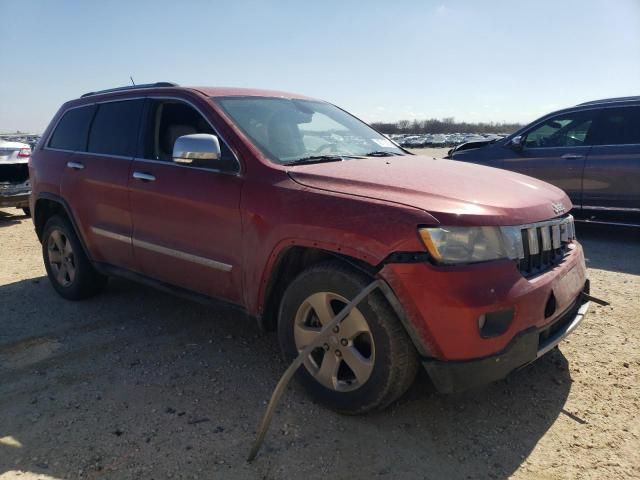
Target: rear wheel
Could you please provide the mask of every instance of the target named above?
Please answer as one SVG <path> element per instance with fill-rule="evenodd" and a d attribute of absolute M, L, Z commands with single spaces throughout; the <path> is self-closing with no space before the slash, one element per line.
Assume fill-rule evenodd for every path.
<path fill-rule="evenodd" d="M 67 219 L 57 215 L 50 218 L 45 225 L 42 241 L 43 256 L 46 270 L 53 287 L 63 297 L 70 300 L 79 300 L 91 297 L 100 292 L 107 282 L 107 277 L 97 272 L 87 257 L 73 228 Z"/>
<path fill-rule="evenodd" d="M 316 400 L 334 410 L 348 414 L 359 414 L 385 407 L 400 397 L 413 382 L 417 369 L 417 354 L 414 347 L 396 316 L 380 292 L 374 291 L 353 310 L 340 326 L 334 329 L 329 339 L 311 353 L 297 373 L 297 378 Z M 316 338 L 322 328 L 352 299 L 372 281 L 369 277 L 338 262 L 328 262 L 313 267 L 303 272 L 289 285 L 283 297 L 279 316 L 278 333 L 281 347 L 287 359 L 291 360 Z"/>

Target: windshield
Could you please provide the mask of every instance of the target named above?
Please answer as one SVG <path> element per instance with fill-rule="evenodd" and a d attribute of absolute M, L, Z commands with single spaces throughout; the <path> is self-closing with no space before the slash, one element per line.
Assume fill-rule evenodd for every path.
<path fill-rule="evenodd" d="M 214 97 L 213 100 L 217 102 L 259 149 L 274 161 L 281 164 L 298 163 L 302 160 L 322 157 L 327 158 L 354 157 L 376 154 L 403 155 L 403 151 L 387 138 L 378 133 L 362 122 L 335 106 L 324 102 L 305 100 L 263 97 Z"/>

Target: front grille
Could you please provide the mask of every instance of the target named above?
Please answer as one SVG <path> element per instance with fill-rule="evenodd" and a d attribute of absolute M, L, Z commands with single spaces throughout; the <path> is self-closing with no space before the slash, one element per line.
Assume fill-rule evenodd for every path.
<path fill-rule="evenodd" d="M 566 216 L 542 222 L 503 229 L 504 233 L 513 240 L 513 249 L 518 252 L 513 258 L 517 257 L 519 270 L 527 278 L 543 272 L 562 261 L 563 257 L 567 254 L 569 245 L 575 238 L 575 230 L 573 218 L 570 214 Z"/>

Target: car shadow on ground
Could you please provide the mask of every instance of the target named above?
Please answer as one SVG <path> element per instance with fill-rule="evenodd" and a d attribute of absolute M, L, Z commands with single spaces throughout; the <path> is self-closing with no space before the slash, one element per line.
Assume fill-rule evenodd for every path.
<path fill-rule="evenodd" d="M 199 305 L 122 280 L 112 280 L 104 294 L 85 302 L 67 302 L 56 295 L 44 277 L 0 286 L 0 441 L 0 464 L 0 472 L 18 470 L 45 473 L 56 478 L 188 478 L 203 477 L 236 478 L 371 478 L 508 478 L 521 464 L 559 415 L 565 414 L 574 421 L 581 420 L 563 409 L 572 384 L 566 359 L 558 349 L 502 381 L 479 390 L 448 396 L 433 394 L 424 373 L 403 400 L 383 412 L 357 417 L 340 416 L 313 403 L 297 385 L 292 385 L 281 402 L 262 451 L 252 465 L 245 461 L 270 393 L 286 367 L 279 354 L 275 335 L 260 332 L 255 322 L 232 309 Z"/>
<path fill-rule="evenodd" d="M 636 228 L 593 224 L 577 223 L 576 228 L 577 237 L 584 249 L 587 267 L 629 274 L 640 275 L 640 264 L 636 262 L 630 262 L 629 259 L 640 256 L 640 229 Z"/>
<path fill-rule="evenodd" d="M 28 219 L 29 217 L 20 210 L 15 210 L 15 214 L 8 213 L 5 211 L 0 210 L 0 228 L 13 225 L 20 223 L 20 220 Z"/>

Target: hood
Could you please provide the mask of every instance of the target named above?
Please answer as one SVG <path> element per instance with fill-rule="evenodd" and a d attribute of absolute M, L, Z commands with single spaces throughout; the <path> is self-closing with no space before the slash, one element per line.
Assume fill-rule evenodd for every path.
<path fill-rule="evenodd" d="M 491 138 L 476 140 L 470 141 L 457 145 L 448 151 L 449 156 L 457 152 L 484 147 L 488 145 L 494 144 L 501 139 Z"/>
<path fill-rule="evenodd" d="M 293 180 L 306 187 L 376 199 L 411 206 L 428 212 L 442 224 L 455 225 L 518 225 L 550 219 L 570 210 L 573 205 L 563 191 L 549 184 L 533 178 L 504 170 L 468 163 L 418 156 L 408 156 L 366 158 L 291 167 L 288 173 Z"/>

